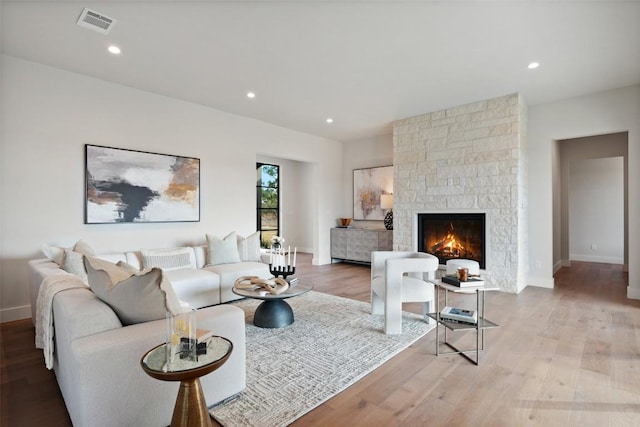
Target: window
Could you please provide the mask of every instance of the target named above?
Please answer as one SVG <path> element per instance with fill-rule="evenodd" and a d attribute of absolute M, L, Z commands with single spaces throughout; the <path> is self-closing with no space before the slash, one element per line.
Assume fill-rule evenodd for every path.
<path fill-rule="evenodd" d="M 260 232 L 261 246 L 267 248 L 271 246 L 271 236 L 280 235 L 279 230 L 279 166 L 270 164 L 257 163 L 257 230 Z"/>

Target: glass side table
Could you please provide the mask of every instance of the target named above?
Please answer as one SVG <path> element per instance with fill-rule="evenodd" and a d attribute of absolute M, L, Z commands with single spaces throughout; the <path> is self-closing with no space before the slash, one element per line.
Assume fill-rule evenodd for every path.
<path fill-rule="evenodd" d="M 497 291 L 497 287 L 484 286 L 474 287 L 467 287 L 461 288 L 438 280 L 432 282 L 435 286 L 436 313 L 428 313 L 428 316 L 436 320 L 436 355 L 459 354 L 478 366 L 480 359 L 480 352 L 484 350 L 485 340 L 484 333 L 486 329 L 499 327 L 499 325 L 490 321 L 485 318 L 485 293 L 489 291 Z M 478 319 L 476 324 L 468 324 L 449 321 L 440 317 L 440 310 L 439 291 L 444 289 L 444 305 L 448 306 L 448 293 L 476 295 L 475 302 Z M 447 330 L 452 332 L 474 330 L 476 335 L 475 348 L 466 350 L 459 349 L 448 341 Z M 440 347 L 439 330 L 440 326 L 444 326 L 444 339 L 443 343 L 453 351 L 444 352 L 440 351 Z M 469 355 L 475 353 L 475 359 Z"/>
<path fill-rule="evenodd" d="M 173 364 L 170 371 L 167 362 L 167 344 L 161 344 L 148 351 L 142 358 L 140 362 L 142 369 L 151 377 L 165 381 L 180 381 L 180 386 L 173 413 L 171 427 L 198 427 L 211 426 L 211 421 L 201 384 L 199 378 L 214 371 L 223 365 L 232 353 L 233 345 L 228 339 L 217 336 L 209 338 L 206 354 L 198 356 L 197 361 L 180 360 Z"/>

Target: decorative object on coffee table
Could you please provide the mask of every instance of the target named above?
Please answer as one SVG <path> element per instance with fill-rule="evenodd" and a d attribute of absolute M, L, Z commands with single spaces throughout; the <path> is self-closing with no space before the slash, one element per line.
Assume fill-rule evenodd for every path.
<path fill-rule="evenodd" d="M 207 353 L 198 357 L 197 361 L 183 360 L 180 365 L 174 366 L 172 371 L 167 369 L 166 348 L 167 344 L 162 344 L 152 349 L 142 357 L 140 364 L 145 373 L 154 378 L 165 381 L 180 381 L 180 386 L 171 422 L 171 427 L 185 426 L 194 427 L 211 427 L 210 415 L 199 378 L 216 370 L 226 362 L 233 350 L 233 344 L 224 337 L 212 337 L 208 340 Z"/>
<path fill-rule="evenodd" d="M 252 289 L 248 289 L 244 286 L 233 286 L 232 292 L 243 297 L 264 300 L 256 309 L 253 322 L 255 326 L 266 328 L 281 328 L 290 325 L 294 322 L 294 316 L 292 308 L 285 300 L 285 299 L 301 295 L 313 289 L 314 285 L 310 282 L 299 279 L 294 284 L 290 286 L 284 291 L 277 294 L 268 292 L 259 287 Z"/>
<path fill-rule="evenodd" d="M 259 291 L 262 290 L 271 294 L 276 295 L 280 294 L 289 288 L 289 284 L 286 280 L 276 277 L 272 279 L 264 279 L 257 276 L 242 276 L 235 281 L 234 287 L 238 289 L 247 290 L 255 290 Z"/>
<path fill-rule="evenodd" d="M 385 215 L 384 222 L 385 228 L 388 230 L 393 230 L 393 194 L 384 194 L 380 196 L 380 201 L 381 209 L 388 210 L 387 214 Z"/>
<path fill-rule="evenodd" d="M 293 259 L 292 261 L 290 245 L 288 250 L 272 247 L 269 266 L 270 273 L 275 277 L 280 277 L 285 278 L 295 273 L 295 269 L 297 253 L 297 248 L 294 248 Z"/>

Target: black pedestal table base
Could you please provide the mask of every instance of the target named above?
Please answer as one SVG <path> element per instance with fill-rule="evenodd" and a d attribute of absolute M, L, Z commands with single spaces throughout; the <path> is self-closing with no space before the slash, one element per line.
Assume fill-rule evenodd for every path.
<path fill-rule="evenodd" d="M 272 300 L 265 300 L 255 309 L 253 325 L 264 328 L 281 328 L 289 325 L 294 322 L 294 315 L 291 306 L 283 299 L 276 299 Z"/>

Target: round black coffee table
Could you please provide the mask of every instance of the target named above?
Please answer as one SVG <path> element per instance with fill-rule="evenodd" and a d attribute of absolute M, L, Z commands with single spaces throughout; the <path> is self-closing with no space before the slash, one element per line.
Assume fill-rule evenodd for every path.
<path fill-rule="evenodd" d="M 289 298 L 301 295 L 313 289 L 314 284 L 299 279 L 297 283 L 291 286 L 284 292 L 280 294 L 271 294 L 266 291 L 259 289 L 239 289 L 234 286 L 231 291 L 240 296 L 256 299 L 264 300 L 256 309 L 253 322 L 255 326 L 266 328 L 281 328 L 289 325 L 294 322 L 294 316 L 292 308 L 285 300 Z"/>

